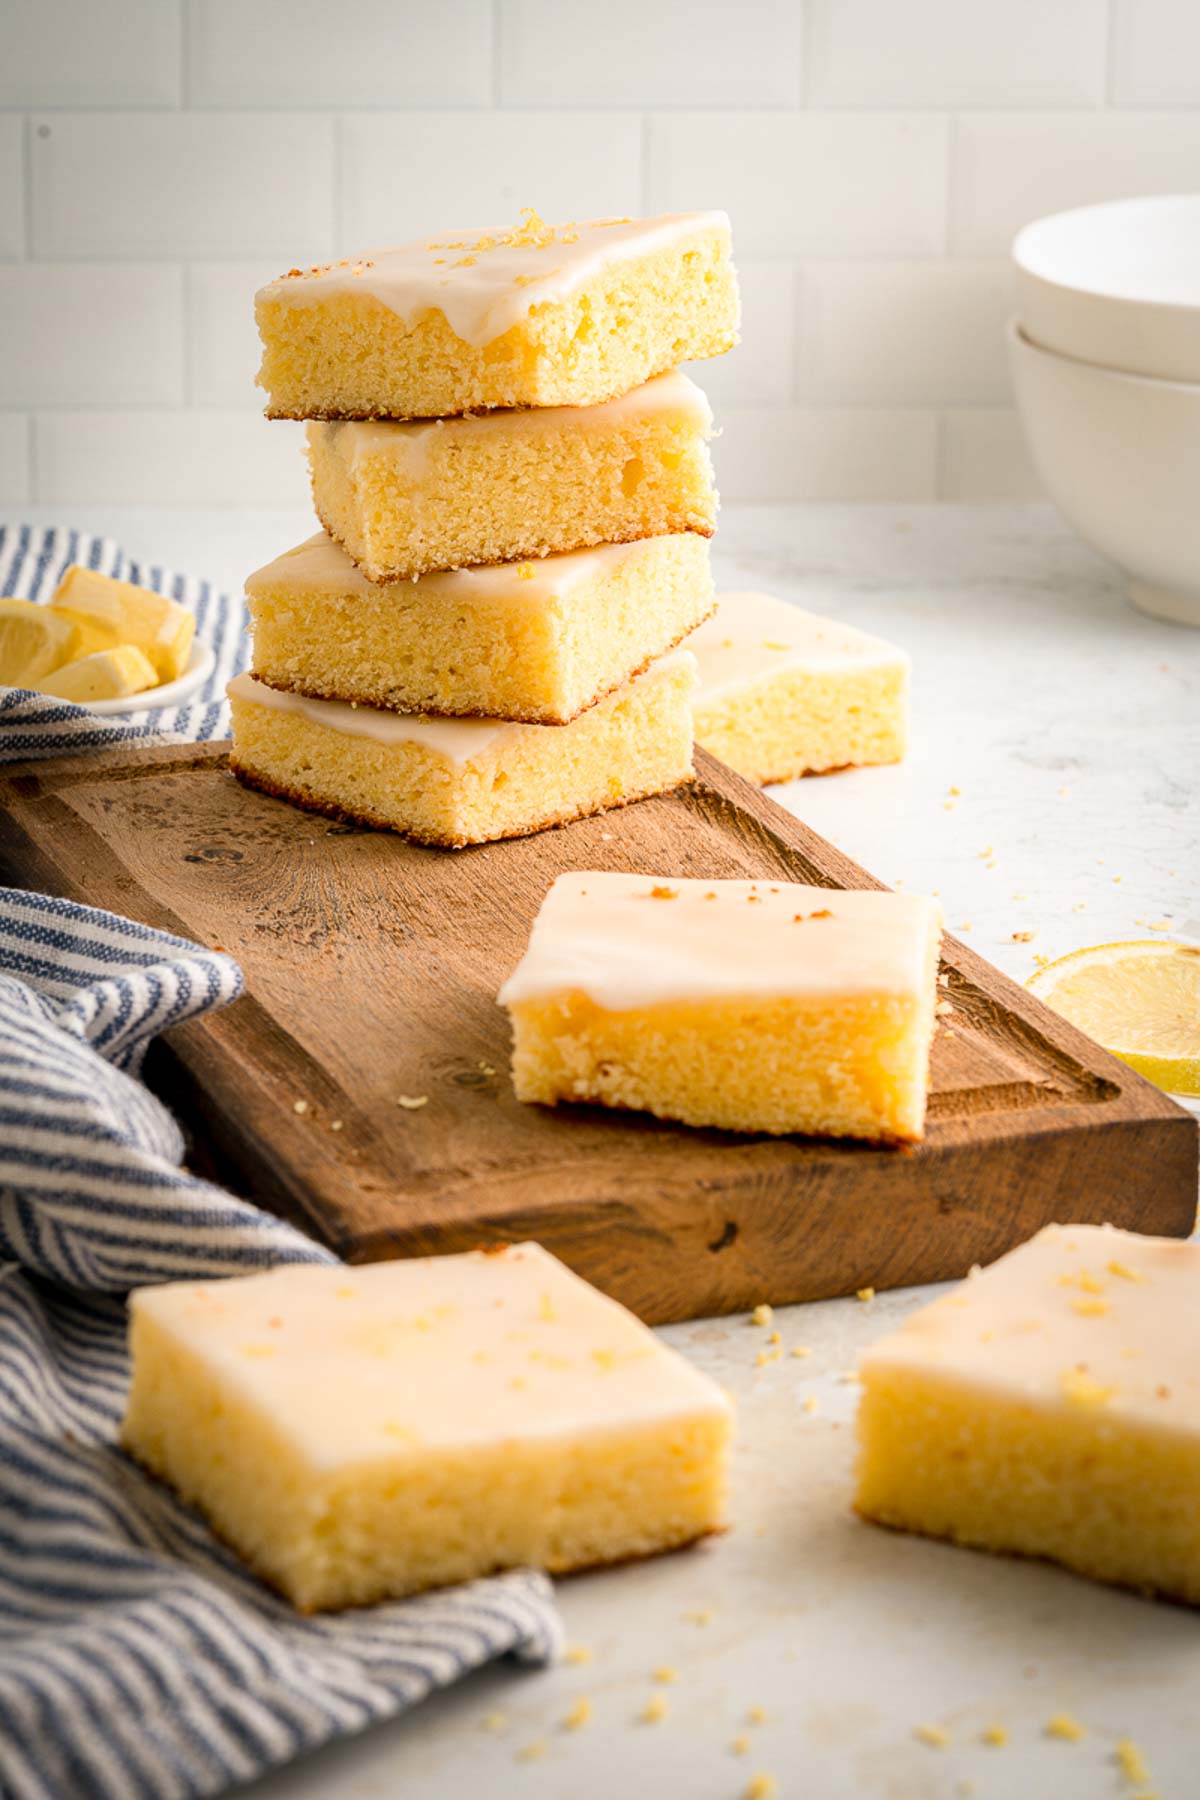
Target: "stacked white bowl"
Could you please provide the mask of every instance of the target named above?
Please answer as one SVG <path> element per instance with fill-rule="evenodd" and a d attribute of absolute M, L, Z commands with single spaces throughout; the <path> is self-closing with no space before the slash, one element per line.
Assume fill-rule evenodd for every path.
<path fill-rule="evenodd" d="M 1007 328 L 1017 402 L 1034 464 L 1047 493 L 1082 537 L 1123 569 L 1134 605 L 1161 618 L 1200 627 L 1200 194 L 1128 200 L 1078 209 L 1036 221 L 1020 232 L 1013 245 L 1019 312 Z"/>

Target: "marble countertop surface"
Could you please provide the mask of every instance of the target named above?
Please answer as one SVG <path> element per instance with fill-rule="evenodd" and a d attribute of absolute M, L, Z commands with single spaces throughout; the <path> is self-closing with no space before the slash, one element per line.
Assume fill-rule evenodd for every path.
<path fill-rule="evenodd" d="M 692 1552 L 559 1584 L 568 1635 L 591 1659 L 540 1673 L 496 1666 L 393 1723 L 252 1785 L 253 1800 L 383 1800 L 417 1792 L 426 1800 L 604 1800 L 621 1791 L 690 1800 L 737 1800 L 759 1770 L 775 1775 L 781 1800 L 1098 1800 L 1132 1794 L 1113 1761 L 1116 1740 L 1132 1735 L 1145 1755 L 1160 1800 L 1189 1800 L 1197 1793 L 1195 1716 L 1200 1682 L 1200 1621 L 1194 1613 L 1092 1585 L 1047 1567 L 996 1559 L 869 1528 L 849 1512 L 855 1354 L 926 1298 L 927 1289 L 780 1310 L 784 1344 L 808 1343 L 813 1355 L 755 1368 L 761 1337 L 742 1316 L 669 1328 L 663 1335 L 734 1391 L 741 1413 L 731 1534 Z M 776 798 L 888 883 L 941 894 L 950 928 L 1019 980 L 1040 955 L 1149 932 L 1150 920 L 1200 937 L 1200 633 L 1149 620 L 1127 606 L 1118 574 L 1084 548 L 1045 506 L 729 506 L 713 549 L 720 586 L 763 588 L 897 641 L 913 655 L 913 747 L 903 766 L 810 779 L 776 791 Z M 230 584 L 312 530 L 308 514 L 78 509 L 68 522 L 107 531 L 131 550 Z M 1046 1737 L 1044 1722 L 1060 1709 L 1078 1716 L 1088 1734 L 1075 1745 Z M 655 1725 L 637 1719 L 652 1690 L 667 1695 L 668 1716 Z M 580 1695 L 593 1702 L 591 1723 L 569 1732 L 563 1718 Z M 951 1743 L 937 1751 L 913 1738 L 919 1723 L 943 1726 Z M 980 1731 L 997 1722 L 1010 1733 L 1003 1749 L 982 1745 Z M 657 1665 L 678 1670 L 670 1687 L 652 1688 Z"/>

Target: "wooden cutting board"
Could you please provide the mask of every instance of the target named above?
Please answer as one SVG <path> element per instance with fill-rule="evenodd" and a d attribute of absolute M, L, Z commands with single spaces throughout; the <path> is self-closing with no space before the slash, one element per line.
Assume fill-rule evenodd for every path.
<path fill-rule="evenodd" d="M 221 744 L 134 750 L 12 767 L 0 779 L 0 876 L 8 883 L 82 899 L 234 954 L 246 973 L 247 995 L 225 1011 L 171 1030 L 152 1054 L 146 1072 L 189 1130 L 192 1164 L 299 1223 L 352 1261 L 432 1253 L 533 1236 L 651 1323 L 962 1275 L 1052 1220 L 1111 1221 L 1147 1232 L 1184 1236 L 1193 1228 L 1198 1128 L 1190 1116 L 954 939 L 944 945 L 953 1012 L 935 1042 L 928 1138 L 909 1150 L 695 1131 L 595 1108 L 546 1110 L 517 1104 L 508 1081 L 508 1027 L 493 997 L 522 952 L 532 918 L 553 877 L 564 869 L 606 868 L 710 878 L 738 876 L 861 888 L 880 884 L 713 758 L 698 756 L 699 780 L 686 791 L 522 840 L 450 853 L 311 817 L 234 783 Z M 419 1109 L 400 1108 L 397 1096 L 429 1097 Z"/>

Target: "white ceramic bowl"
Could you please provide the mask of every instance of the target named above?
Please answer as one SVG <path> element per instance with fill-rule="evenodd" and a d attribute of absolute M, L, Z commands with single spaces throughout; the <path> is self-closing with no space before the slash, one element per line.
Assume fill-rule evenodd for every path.
<path fill-rule="evenodd" d="M 208 645 L 194 639 L 188 661 L 183 672 L 175 681 L 126 697 L 88 703 L 88 710 L 101 715 L 121 715 L 184 705 L 196 695 L 210 676 L 215 665 L 214 653 Z"/>
<path fill-rule="evenodd" d="M 1079 535 L 1125 571 L 1131 599 L 1140 609 L 1173 622 L 1200 626 L 1200 385 L 1161 381 L 1117 372 L 1049 352 L 1030 342 L 1016 319 L 1006 329 L 1018 406 L 1032 458 L 1047 492 Z"/>
<path fill-rule="evenodd" d="M 1108 368 L 1170 380 L 1200 383 L 1200 194 L 1127 200 L 1086 207 L 1043 218 L 1023 228 L 1013 243 L 1018 309 L 1025 336 L 1047 349 Z"/>

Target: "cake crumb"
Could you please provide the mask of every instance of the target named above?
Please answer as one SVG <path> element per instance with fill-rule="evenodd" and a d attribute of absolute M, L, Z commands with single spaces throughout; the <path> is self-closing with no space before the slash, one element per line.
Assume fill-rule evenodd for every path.
<path fill-rule="evenodd" d="M 1009 1734 L 1006 1728 L 997 1722 L 985 1727 L 980 1734 L 980 1741 L 985 1745 L 992 1747 L 1002 1747 L 1008 1744 Z"/>
<path fill-rule="evenodd" d="M 1093 1379 L 1082 1369 L 1068 1369 L 1060 1376 L 1060 1385 L 1064 1396 L 1070 1403 L 1085 1409 L 1096 1409 L 1107 1404 L 1115 1394 L 1115 1388 L 1101 1384 Z"/>
<path fill-rule="evenodd" d="M 1044 1725 L 1044 1735 L 1051 1738 L 1073 1743 L 1081 1741 L 1086 1734 L 1086 1728 L 1075 1718 L 1066 1712 L 1053 1715 Z"/>
<path fill-rule="evenodd" d="M 1164 918 L 1156 920 L 1148 920 L 1147 925 L 1150 930 L 1157 931 L 1169 931 L 1172 927 L 1170 919 Z"/>
<path fill-rule="evenodd" d="M 1151 1779 L 1148 1767 L 1136 1743 L 1128 1736 L 1119 1740 L 1115 1748 L 1114 1755 L 1117 1765 L 1126 1781 L 1136 1787 L 1144 1787 Z"/>
<path fill-rule="evenodd" d="M 872 1301 L 875 1297 L 876 1289 L 872 1286 L 865 1286 L 856 1290 L 856 1298 L 859 1302 L 866 1303 Z"/>
<path fill-rule="evenodd" d="M 577 1731 L 592 1721 L 593 1713 L 592 1701 L 587 1696 L 581 1696 L 574 1703 L 565 1716 L 563 1722 L 564 1729 L 570 1731 Z"/>
<path fill-rule="evenodd" d="M 922 1723 L 913 1728 L 913 1737 L 931 1749 L 943 1750 L 950 1746 L 951 1740 L 949 1732 L 941 1726 L 930 1723 Z"/>
<path fill-rule="evenodd" d="M 760 1725 L 766 1723 L 768 1716 L 766 1710 L 760 1705 L 754 1705 L 748 1708 L 746 1716 L 747 1722 L 752 1725 Z"/>
<path fill-rule="evenodd" d="M 817 1396 L 811 1394 L 804 1399 L 803 1410 L 809 1414 L 816 1414 L 819 1410 L 819 1401 Z"/>
<path fill-rule="evenodd" d="M 772 1324 L 774 1315 L 772 1307 L 766 1303 L 759 1303 L 753 1310 L 750 1320 L 751 1324 L 758 1327 L 766 1327 Z"/>
<path fill-rule="evenodd" d="M 1074 1312 L 1083 1316 L 1101 1316 L 1110 1312 L 1109 1304 L 1105 1299 L 1083 1296 L 1072 1299 L 1071 1307 Z"/>
<path fill-rule="evenodd" d="M 1137 1283 L 1142 1282 L 1145 1278 L 1143 1274 L 1130 1266 L 1116 1259 L 1108 1261 L 1108 1271 L 1113 1275 L 1119 1278 Z"/>
<path fill-rule="evenodd" d="M 654 1669 L 652 1677 L 655 1682 L 662 1684 L 670 1684 L 677 1680 L 678 1672 L 675 1667 L 668 1665 L 660 1665 Z"/>
<path fill-rule="evenodd" d="M 339 1132 L 344 1129 L 344 1122 L 340 1119 L 335 1119 L 330 1122 L 329 1129 L 334 1132 Z"/>
<path fill-rule="evenodd" d="M 1025 930 L 1012 932 L 1012 941 L 1020 943 L 1027 943 L 1033 941 L 1037 933 L 1033 930 Z"/>
<path fill-rule="evenodd" d="M 777 1349 L 765 1349 L 758 1352 L 755 1359 L 755 1367 L 762 1367 L 775 1363 L 781 1359 L 781 1351 Z"/>
<path fill-rule="evenodd" d="M 298 1115 L 303 1115 L 307 1113 L 309 1109 L 309 1101 L 302 1099 L 297 1099 L 293 1104 L 293 1112 Z"/>
<path fill-rule="evenodd" d="M 943 998 L 936 1003 L 935 1010 L 935 1015 L 939 1017 L 944 1017 L 954 1013 L 954 1008 L 952 1003 L 948 998 Z"/>
<path fill-rule="evenodd" d="M 504 1712 L 497 1710 L 485 1715 L 480 1723 L 482 1729 L 495 1734 L 499 1734 L 506 1730 L 509 1722 L 508 1717 Z"/>
<path fill-rule="evenodd" d="M 709 1625 L 714 1617 L 710 1608 L 703 1608 L 685 1612 L 682 1616 L 684 1621 L 701 1627 Z"/>
<path fill-rule="evenodd" d="M 480 1060 L 477 1065 L 479 1072 L 488 1077 L 494 1076 L 497 1072 L 495 1067 L 486 1061 Z"/>
<path fill-rule="evenodd" d="M 749 1736 L 743 1733 L 735 1737 L 730 1744 L 731 1753 L 738 1756 L 747 1755 L 751 1747 L 751 1740 Z"/>
<path fill-rule="evenodd" d="M 753 1776 L 744 1791 L 744 1800 L 772 1800 L 778 1793 L 778 1782 L 774 1775 L 761 1770 Z"/>
<path fill-rule="evenodd" d="M 798 1359 L 803 1359 L 811 1356 L 812 1351 L 810 1346 L 797 1344 L 793 1346 L 790 1351 L 791 1356 Z"/>
<path fill-rule="evenodd" d="M 660 900 L 672 900 L 678 897 L 678 891 L 665 884 L 655 884 L 650 891 L 650 897 Z"/>
<path fill-rule="evenodd" d="M 661 1722 L 668 1716 L 669 1704 L 665 1695 L 659 1694 L 653 1694 L 647 1700 L 638 1715 L 639 1722 L 650 1724 L 655 1724 Z"/>
<path fill-rule="evenodd" d="M 781 1333 L 777 1330 L 773 1330 L 768 1337 L 768 1343 L 773 1346 L 780 1345 L 782 1341 Z"/>
<path fill-rule="evenodd" d="M 419 1109 L 427 1104 L 429 1096 L 426 1094 L 417 1096 L 401 1095 L 397 1097 L 397 1105 L 405 1110 L 415 1110 Z"/>
<path fill-rule="evenodd" d="M 537 1739 L 519 1748 L 515 1753 L 515 1760 L 522 1762 L 530 1762 L 539 1760 L 545 1756 L 548 1748 L 545 1739 Z"/>
<path fill-rule="evenodd" d="M 563 1661 L 569 1665 L 578 1666 L 589 1664 L 593 1659 L 593 1652 L 591 1648 L 582 1644 L 573 1644 L 568 1646 L 564 1652 Z"/>

